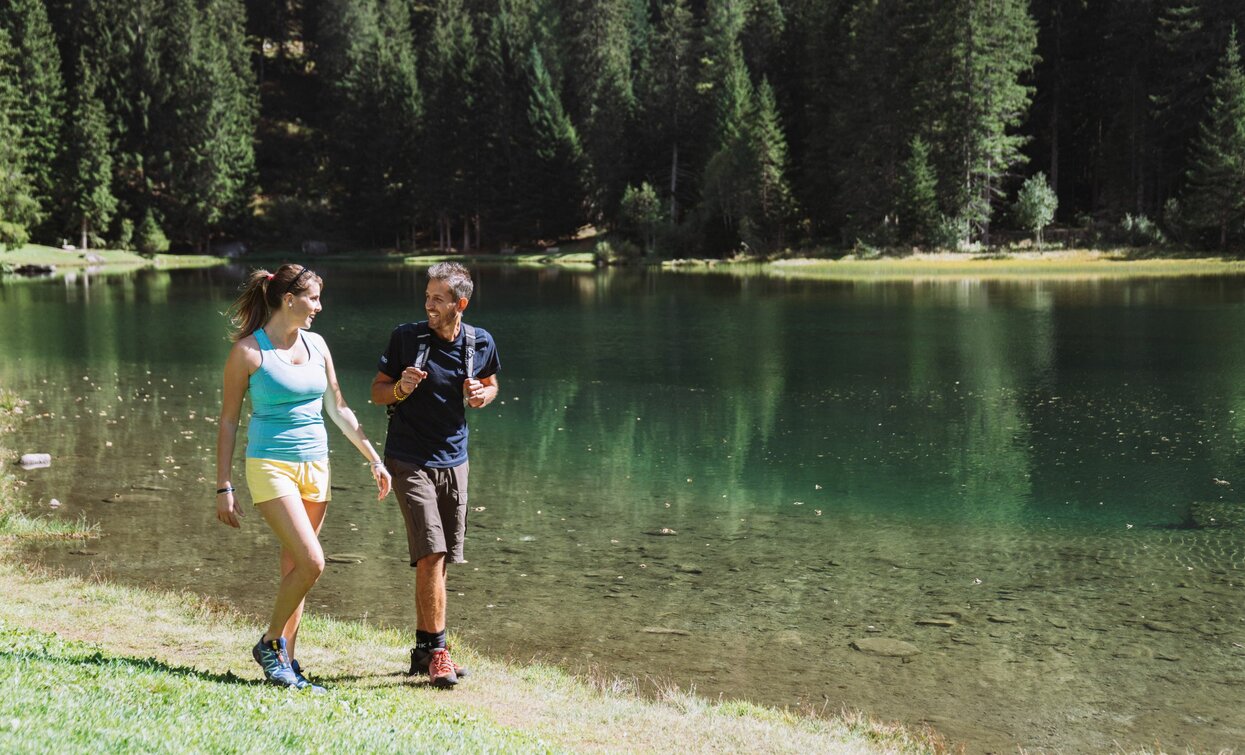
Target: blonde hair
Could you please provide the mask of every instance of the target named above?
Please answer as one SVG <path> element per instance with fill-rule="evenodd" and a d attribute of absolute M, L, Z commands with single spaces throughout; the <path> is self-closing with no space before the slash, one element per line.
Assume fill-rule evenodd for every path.
<path fill-rule="evenodd" d="M 231 324 L 230 340 L 236 342 L 252 334 L 266 323 L 273 311 L 280 307 L 281 301 L 286 293 L 297 295 L 308 288 L 312 281 L 323 287 L 322 278 L 308 267 L 295 264 L 284 264 L 273 273 L 263 269 L 253 270 L 242 286 L 242 291 L 226 313 Z"/>

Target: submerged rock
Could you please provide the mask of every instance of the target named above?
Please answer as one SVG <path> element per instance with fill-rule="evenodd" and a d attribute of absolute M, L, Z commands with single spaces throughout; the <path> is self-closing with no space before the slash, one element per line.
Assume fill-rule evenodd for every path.
<path fill-rule="evenodd" d="M 661 627 L 645 627 L 640 631 L 650 634 L 666 635 L 685 636 L 691 636 L 691 632 L 684 630 Z"/>
<path fill-rule="evenodd" d="M 916 625 L 923 626 L 952 627 L 956 626 L 958 622 L 954 619 L 948 618 L 933 618 L 929 619 L 920 619 L 916 621 Z"/>
<path fill-rule="evenodd" d="M 363 563 L 367 557 L 360 554 L 344 553 L 325 555 L 325 561 L 329 563 L 348 564 L 356 564 Z"/>
<path fill-rule="evenodd" d="M 1195 501 L 1190 506 L 1189 520 L 1191 525 L 1198 528 L 1245 528 L 1245 504 L 1237 502 L 1217 501 Z"/>
<path fill-rule="evenodd" d="M 851 642 L 850 646 L 858 651 L 878 656 L 906 658 L 917 655 L 922 651 L 914 645 L 900 640 L 885 638 L 875 637 L 858 639 Z"/>
<path fill-rule="evenodd" d="M 645 531 L 644 534 L 652 536 L 673 536 L 678 535 L 676 531 L 672 529 L 663 527 L 659 529 Z"/>
<path fill-rule="evenodd" d="M 51 455 L 46 453 L 27 453 L 20 456 L 19 464 L 25 469 L 45 468 L 51 466 Z"/>

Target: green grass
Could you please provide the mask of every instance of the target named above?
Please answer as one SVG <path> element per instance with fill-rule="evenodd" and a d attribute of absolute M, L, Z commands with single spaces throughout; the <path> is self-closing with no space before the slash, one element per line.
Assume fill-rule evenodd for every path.
<path fill-rule="evenodd" d="M 326 696 L 292 692 L 259 683 L 260 673 L 248 654 L 260 624 L 218 602 L 188 594 L 164 593 L 36 572 L 0 559 L 0 680 L 0 751 L 37 752 L 93 751 L 328 752 L 384 751 L 525 752 L 535 751 L 920 753 L 947 750 L 940 738 L 851 715 L 815 716 L 729 701 L 717 703 L 677 689 L 659 689 L 655 699 L 635 694 L 635 682 L 577 678 L 550 666 L 496 662 L 455 645 L 455 658 L 473 671 L 453 692 L 437 691 L 423 679 L 404 676 L 411 634 L 363 623 L 308 616 L 300 632 L 299 657 L 311 677 L 329 688 Z"/>
<path fill-rule="evenodd" d="M 0 265 L 10 268 L 25 265 L 51 265 L 58 270 L 71 269 L 99 268 L 105 271 L 112 269 L 132 269 L 140 267 L 157 267 L 163 269 L 215 266 L 226 262 L 221 258 L 205 255 L 182 255 L 160 254 L 149 257 L 131 251 L 115 250 L 65 250 L 48 246 L 29 244 L 15 250 L 0 251 Z M 103 263 L 90 263 L 85 259 L 88 254 L 103 258 Z"/>
<path fill-rule="evenodd" d="M 393 694 L 393 690 L 340 686 L 328 695 L 315 695 L 281 690 L 227 672 L 217 673 L 153 658 L 117 654 L 89 643 L 66 640 L 48 633 L 0 622 L 0 677 L 9 681 L 0 687 L 0 751 L 61 753 L 79 751 L 249 752 L 284 751 L 340 753 L 388 751 L 433 752 L 545 752 L 553 749 L 528 734 L 453 707 L 437 704 L 426 695 Z"/>
<path fill-rule="evenodd" d="M 664 266 L 682 271 L 745 276 L 766 275 L 791 278 L 855 281 L 940 280 L 974 279 L 983 280 L 1092 280 L 1115 278 L 1235 275 L 1245 274 L 1245 261 L 1202 258 L 1137 259 L 1123 252 L 1078 251 L 1031 253 L 1001 253 L 986 255 L 950 253 L 859 259 L 849 257 L 841 259 L 795 258 L 765 262 L 749 262 L 669 260 Z"/>

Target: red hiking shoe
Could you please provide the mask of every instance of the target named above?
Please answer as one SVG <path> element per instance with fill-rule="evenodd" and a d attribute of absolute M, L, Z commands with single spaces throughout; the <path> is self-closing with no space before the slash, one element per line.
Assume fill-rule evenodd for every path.
<path fill-rule="evenodd" d="M 459 680 L 448 650 L 442 647 L 431 650 L 428 671 L 432 685 L 441 688 L 452 688 Z"/>

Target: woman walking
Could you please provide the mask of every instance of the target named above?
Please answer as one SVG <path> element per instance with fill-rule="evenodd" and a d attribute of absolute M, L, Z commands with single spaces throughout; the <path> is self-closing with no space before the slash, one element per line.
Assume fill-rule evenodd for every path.
<path fill-rule="evenodd" d="M 273 272 L 254 270 L 230 310 L 233 344 L 225 364 L 223 397 L 217 444 L 217 519 L 238 529 L 243 513 L 236 500 L 232 477 L 232 461 L 244 394 L 251 393 L 252 415 L 247 435 L 246 480 L 253 502 L 281 544 L 281 577 L 270 623 L 252 652 L 269 682 L 283 686 L 324 691 L 306 680 L 295 657 L 295 645 L 305 597 L 324 569 L 324 555 L 317 537 L 330 499 L 330 475 L 323 409 L 370 464 L 380 500 L 389 493 L 391 477 L 341 393 L 329 350 L 322 336 L 308 331 L 321 309 L 321 277 L 305 266 L 286 264 Z"/>

